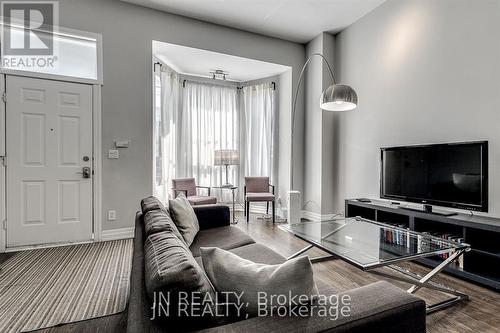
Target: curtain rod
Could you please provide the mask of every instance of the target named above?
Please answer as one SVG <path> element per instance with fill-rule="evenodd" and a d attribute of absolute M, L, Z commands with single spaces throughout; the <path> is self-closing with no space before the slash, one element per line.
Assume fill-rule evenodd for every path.
<path fill-rule="evenodd" d="M 240 90 L 247 86 L 251 86 L 253 85 L 239 86 L 227 85 L 215 82 L 195 81 L 197 80 L 189 79 L 183 79 L 182 81 L 183 88 L 185 88 L 185 85 L 186 81 L 200 84 L 214 85 L 226 87 L 236 87 L 236 89 Z M 268 84 L 273 87 L 271 88 L 274 90 L 276 90 L 276 83 L 273 81 Z"/>
<path fill-rule="evenodd" d="M 272 82 L 269 82 L 269 85 L 273 88 L 271 89 L 276 90 L 276 84 L 273 80 Z M 250 85 L 240 86 L 236 88 L 238 89 L 243 89 L 244 87 L 251 86 L 255 86 L 256 84 L 254 85 Z"/>
<path fill-rule="evenodd" d="M 153 65 L 153 72 L 156 72 L 156 66 L 159 65 L 160 67 L 160 72 L 163 65 L 161 62 L 155 62 Z"/>
<path fill-rule="evenodd" d="M 216 81 L 212 82 L 203 81 L 203 80 L 198 81 L 194 79 L 183 79 L 182 81 L 182 85 L 184 89 L 185 87 L 185 83 L 187 82 L 191 82 L 199 84 L 213 85 L 218 86 L 232 88 L 240 89 L 240 87 L 235 85 L 227 84 L 223 84 Z"/>

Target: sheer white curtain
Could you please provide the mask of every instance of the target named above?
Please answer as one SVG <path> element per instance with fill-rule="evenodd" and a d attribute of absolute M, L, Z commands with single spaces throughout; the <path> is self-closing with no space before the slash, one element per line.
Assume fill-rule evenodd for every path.
<path fill-rule="evenodd" d="M 239 140 L 239 118 L 237 100 L 237 87 L 229 87 L 186 81 L 185 86 L 182 90 L 182 102 L 181 123 L 179 127 L 178 164 L 176 175 L 182 177 L 194 177 L 198 185 L 207 186 L 218 186 L 225 182 L 225 167 L 219 166 L 214 166 L 214 158 L 215 150 L 222 149 L 234 149 L 239 151 L 240 147 Z M 239 166 L 229 166 L 229 181 L 235 185 L 239 185 Z M 227 197 L 222 198 L 219 191 L 214 189 L 213 194 L 226 201 Z"/>
<path fill-rule="evenodd" d="M 275 101 L 275 92 L 272 85 L 267 83 L 243 87 L 242 102 L 242 110 L 244 115 L 241 126 L 242 128 L 242 143 L 245 147 L 242 157 L 242 176 L 269 176 L 271 184 L 277 186 L 277 158 L 278 154 L 277 147 L 278 130 L 277 123 Z"/>
<path fill-rule="evenodd" d="M 270 176 L 272 184 L 277 186 L 277 123 L 275 101 L 275 92 L 268 83 L 244 87 L 239 93 L 236 87 L 186 81 L 182 84 L 179 76 L 171 70 L 163 70 L 155 74 L 155 124 L 154 128 L 155 148 L 154 159 L 155 195 L 165 202 L 169 199 L 172 178 L 194 177 L 198 185 L 207 186 L 217 186 L 225 183 L 225 167 L 214 165 L 215 149 L 234 149 L 240 151 L 240 166 L 229 166 L 229 181 L 240 188 L 242 194 L 243 176 Z M 229 202 L 232 194 L 228 191 L 213 190 L 212 192 L 221 201 Z"/>
<path fill-rule="evenodd" d="M 164 202 L 168 201 L 172 178 L 176 177 L 178 133 L 179 129 L 179 99 L 180 85 L 179 76 L 174 72 L 170 70 L 162 70 L 159 72 L 155 72 L 155 121 L 154 126 L 155 152 L 154 156 L 155 160 L 154 166 L 155 186 L 155 195 Z"/>

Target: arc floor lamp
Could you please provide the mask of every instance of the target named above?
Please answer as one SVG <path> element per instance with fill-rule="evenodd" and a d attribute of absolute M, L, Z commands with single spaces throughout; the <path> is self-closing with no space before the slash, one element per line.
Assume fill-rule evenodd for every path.
<path fill-rule="evenodd" d="M 313 53 L 306 61 L 301 70 L 295 92 L 293 103 L 291 126 L 291 143 L 290 166 L 290 190 L 288 193 L 288 204 L 287 219 L 289 224 L 299 223 L 301 218 L 301 196 L 299 191 L 294 190 L 293 175 L 293 168 L 294 152 L 293 147 L 294 137 L 295 119 L 296 107 L 300 85 L 302 81 L 303 75 L 307 66 L 313 57 L 320 56 L 327 66 L 329 73 L 331 77 L 332 83 L 322 94 L 320 100 L 320 109 L 327 111 L 332 111 L 336 112 L 343 111 L 349 111 L 355 109 L 358 103 L 357 95 L 354 89 L 347 85 L 336 83 L 333 71 L 329 63 L 323 54 L 319 53 Z"/>

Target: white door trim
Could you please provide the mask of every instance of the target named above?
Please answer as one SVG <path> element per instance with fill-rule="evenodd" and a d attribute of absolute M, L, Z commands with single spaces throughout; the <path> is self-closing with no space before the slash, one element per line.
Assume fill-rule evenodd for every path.
<path fill-rule="evenodd" d="M 102 241 L 102 147 L 102 88 L 101 84 L 92 84 L 92 116 L 93 164 L 93 210 L 92 214 L 93 218 L 93 238 L 94 242 Z M 6 189 L 5 168 L 0 164 L 0 253 L 9 252 L 6 248 L 6 232 L 4 228 L 4 222 L 6 218 Z M 0 127 L 0 132 L 2 136 L 0 139 L 0 147 L 5 144 L 5 103 L 0 98 Z M 0 96 L 5 90 L 5 74 L 0 74 Z M 62 244 L 52 244 L 59 247 Z M 56 80 L 60 82 L 65 80 Z"/>
<path fill-rule="evenodd" d="M 13 70 L 7 69 L 0 69 L 0 73 L 5 75 L 18 76 L 24 77 L 41 79 L 50 80 L 73 83 L 84 84 L 96 84 L 96 81 L 99 85 L 100 82 L 92 79 L 88 79 L 76 77 L 57 75 L 51 74 L 41 73 L 30 71 Z"/>
<path fill-rule="evenodd" d="M 93 221 L 94 241 L 98 242 L 102 240 L 102 105 L 101 84 L 94 84 L 92 91 L 93 104 L 92 111 L 93 141 L 93 183 Z"/>
<path fill-rule="evenodd" d="M 5 252 L 6 237 L 6 233 L 4 228 L 6 221 L 6 172 L 3 158 L 5 155 L 6 129 L 6 121 L 5 104 L 2 97 L 0 100 L 0 156 L 2 156 L 2 159 L 0 167 L 0 253 Z M 5 75 L 0 73 L 0 96 L 5 90 Z"/>

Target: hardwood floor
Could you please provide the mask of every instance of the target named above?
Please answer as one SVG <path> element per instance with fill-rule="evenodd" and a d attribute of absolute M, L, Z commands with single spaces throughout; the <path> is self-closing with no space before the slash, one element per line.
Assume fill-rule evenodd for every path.
<path fill-rule="evenodd" d="M 437 333 L 500 332 L 500 293 L 484 288 L 475 285 L 441 273 L 437 281 L 453 287 L 470 295 L 470 301 L 462 303 L 427 316 L 427 328 L 429 333 Z M 288 256 L 308 245 L 306 243 L 279 228 L 279 223 L 273 226 L 272 222 L 256 218 L 260 215 L 252 215 L 248 225 L 245 221 L 241 213 L 236 213 L 240 222 L 236 226 L 246 232 L 257 241 L 268 246 L 283 256 Z M 383 279 L 376 275 L 362 271 L 340 260 L 334 259 L 313 264 L 316 278 L 335 287 L 340 291 L 351 289 Z M 42 333 L 125 332 L 127 316 L 125 312 L 120 314 L 50 328 L 37 331 L 35 332 Z M 438 293 L 426 290 L 420 290 L 417 295 L 427 301 L 435 302 L 444 298 Z M 424 272 L 429 270 L 417 264 L 409 263 L 406 267 L 415 272 Z M 312 257 L 326 255 L 321 250 L 313 249 L 308 252 Z M 386 279 L 392 283 L 406 289 L 410 285 Z M 7 259 L 11 254 L 0 254 L 0 263 Z"/>
<path fill-rule="evenodd" d="M 427 330 L 431 333 L 455 333 L 500 332 L 500 293 L 490 290 L 441 273 L 435 281 L 439 282 L 470 295 L 470 300 L 431 314 L 427 316 Z M 410 284 L 395 281 L 390 279 L 386 279 L 374 274 L 363 271 L 341 260 L 333 259 L 312 264 L 317 278 L 341 291 L 347 290 L 372 283 L 381 280 L 386 280 L 405 289 L 409 288 Z M 258 242 L 264 244 L 286 257 L 305 247 L 307 243 L 280 229 L 279 224 L 273 225 L 270 220 L 258 220 L 254 215 L 248 225 L 241 216 L 237 226 L 246 232 Z M 427 302 L 435 302 L 443 300 L 448 296 L 430 290 L 422 289 L 417 292 L 417 296 L 421 297 Z M 418 264 L 410 263 L 400 266 L 417 273 L 424 273 L 430 270 Z M 313 257 L 327 255 L 322 250 L 312 249 L 306 253 Z"/>

